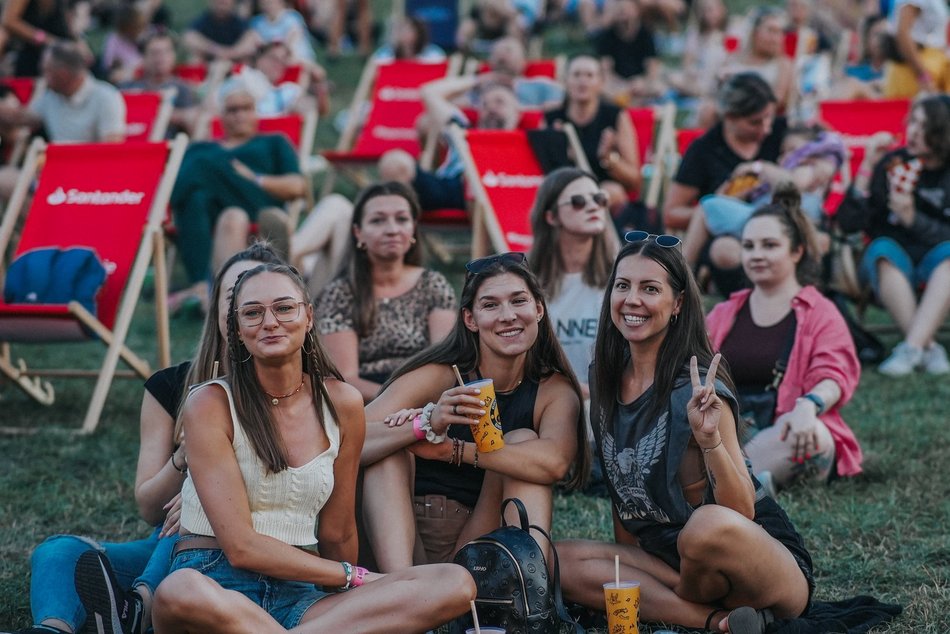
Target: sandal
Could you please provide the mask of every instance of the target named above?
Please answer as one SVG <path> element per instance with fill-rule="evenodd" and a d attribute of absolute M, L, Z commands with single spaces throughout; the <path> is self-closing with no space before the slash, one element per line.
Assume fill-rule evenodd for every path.
<path fill-rule="evenodd" d="M 728 629 L 729 634 L 764 634 L 768 625 L 774 622 L 774 616 L 771 610 L 767 608 L 757 610 L 751 607 L 744 606 L 731 611 L 727 617 Z"/>

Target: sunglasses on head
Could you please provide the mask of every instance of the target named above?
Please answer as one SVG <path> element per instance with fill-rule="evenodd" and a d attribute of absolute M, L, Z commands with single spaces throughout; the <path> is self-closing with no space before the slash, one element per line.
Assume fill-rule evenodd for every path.
<path fill-rule="evenodd" d="M 499 254 L 476 259 L 469 262 L 465 265 L 467 272 L 473 274 L 478 274 L 486 270 L 493 265 L 500 262 L 513 265 L 521 265 L 525 263 L 526 259 L 526 255 L 521 252 L 506 252 L 508 253 Z"/>
<path fill-rule="evenodd" d="M 633 243 L 652 240 L 660 247 L 669 248 L 676 247 L 681 244 L 681 239 L 673 235 L 663 234 L 652 234 L 648 232 L 639 230 L 631 231 L 624 234 L 624 240 L 628 243 Z"/>
<path fill-rule="evenodd" d="M 558 207 L 569 205 L 577 212 L 586 208 L 589 200 L 599 207 L 605 207 L 609 201 L 608 196 L 604 191 L 599 191 L 588 196 L 581 194 L 575 194 L 565 201 L 558 203 Z"/>

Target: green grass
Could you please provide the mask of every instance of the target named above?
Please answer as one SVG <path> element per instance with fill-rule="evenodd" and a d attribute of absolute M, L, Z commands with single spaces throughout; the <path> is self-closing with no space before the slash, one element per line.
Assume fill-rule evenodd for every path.
<path fill-rule="evenodd" d="M 864 475 L 815 489 L 800 487 L 781 494 L 780 500 L 804 536 L 814 558 L 820 599 L 837 599 L 861 593 L 904 604 L 906 613 L 895 623 L 879 632 L 950 633 L 950 542 L 946 527 L 950 511 L 950 482 L 943 467 L 950 443 L 944 404 L 950 401 L 950 381 L 918 376 L 894 381 L 868 370 L 853 401 L 844 410 L 845 419 L 853 426 L 866 452 Z M 29 623 L 29 557 L 33 546 L 55 533 L 77 533 L 114 541 L 142 537 L 150 530 L 138 517 L 132 497 L 137 446 L 141 381 L 116 380 L 110 393 L 98 432 L 89 437 L 77 437 L 53 429 L 57 427 L 79 427 L 92 387 L 90 382 L 76 380 L 56 382 L 57 402 L 53 409 L 36 405 L 9 384 L 0 386 L 0 425 L 35 425 L 41 430 L 37 435 L 0 438 L 0 629 L 23 627 Z M 606 501 L 573 494 L 556 498 L 554 537 L 611 539 L 609 511 Z M 14 347 L 14 353 L 29 354 L 39 365 L 70 362 L 93 366 L 102 353 L 102 345 L 84 344 L 34 348 Z M 361 69 L 361 61 L 349 56 L 327 66 L 335 87 L 333 98 L 334 112 L 348 104 Z M 149 322 L 153 305 L 142 301 L 130 336 L 132 347 L 154 350 L 154 328 Z M 173 322 L 174 360 L 187 359 L 198 334 L 198 322 L 178 319 Z M 585 46 L 575 30 L 557 26 L 547 38 L 548 53 L 571 53 Z M 171 1 L 178 24 L 186 24 L 200 4 L 175 0 Z M 335 144 L 335 133 L 327 118 L 318 129 L 318 148 Z M 386 2 L 374 0 L 376 18 L 387 15 Z M 878 311 L 870 317 L 877 322 L 883 319 Z"/>

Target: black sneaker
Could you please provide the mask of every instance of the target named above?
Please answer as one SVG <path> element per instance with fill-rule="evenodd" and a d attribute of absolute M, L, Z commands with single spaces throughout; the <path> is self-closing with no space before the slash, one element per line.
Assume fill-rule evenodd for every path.
<path fill-rule="evenodd" d="M 90 550 L 83 553 L 77 562 L 74 579 L 77 592 L 87 612 L 86 628 L 99 634 L 143 634 L 143 601 L 137 593 L 123 590 L 116 579 L 107 558 L 98 551 Z"/>

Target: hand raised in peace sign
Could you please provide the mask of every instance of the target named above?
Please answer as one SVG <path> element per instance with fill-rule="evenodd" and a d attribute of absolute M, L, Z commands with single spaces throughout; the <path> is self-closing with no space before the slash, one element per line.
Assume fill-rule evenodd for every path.
<path fill-rule="evenodd" d="M 690 362 L 690 372 L 692 387 L 692 395 L 687 404 L 687 411 L 688 421 L 698 444 L 702 448 L 712 448 L 721 442 L 719 431 L 719 425 L 723 404 L 715 390 L 715 379 L 721 355 L 717 353 L 713 358 L 708 369 L 704 384 L 700 378 L 697 357 L 692 355 Z"/>

